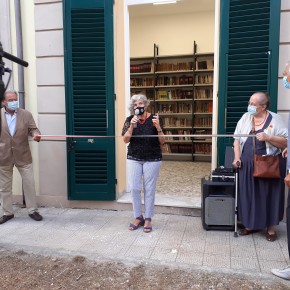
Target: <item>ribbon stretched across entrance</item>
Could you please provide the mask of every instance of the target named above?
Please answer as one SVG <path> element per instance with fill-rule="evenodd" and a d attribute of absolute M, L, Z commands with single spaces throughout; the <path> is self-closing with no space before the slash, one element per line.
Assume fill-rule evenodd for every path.
<path fill-rule="evenodd" d="M 163 135 L 162 137 L 166 138 L 173 137 L 179 137 L 200 138 L 206 138 L 213 137 L 211 138 L 224 137 L 253 137 L 253 135 L 251 134 L 200 134 L 171 134 L 169 135 Z M 119 135 L 110 135 L 106 136 L 96 135 L 41 135 L 41 139 L 43 140 L 56 139 L 79 138 L 123 138 L 123 136 Z M 135 135 L 131 137 L 138 138 L 142 138 L 146 137 L 146 138 L 150 137 L 155 138 L 159 136 L 155 135 L 141 135 L 135 136 Z"/>

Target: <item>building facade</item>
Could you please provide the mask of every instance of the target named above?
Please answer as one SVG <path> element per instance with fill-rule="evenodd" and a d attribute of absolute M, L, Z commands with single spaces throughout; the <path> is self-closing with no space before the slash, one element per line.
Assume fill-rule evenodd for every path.
<path fill-rule="evenodd" d="M 32 148 L 39 205 L 62 207 L 76 207 L 121 208 L 120 204 L 115 201 L 126 189 L 126 148 L 120 136 L 124 120 L 128 112 L 127 108 L 129 97 L 130 75 L 129 70 L 130 48 L 130 35 L 129 10 L 130 6 L 143 1 L 122 0 L 108 1 L 95 0 L 91 1 L 31 0 L 20 1 L 21 7 L 21 18 L 23 42 L 23 58 L 29 62 L 29 67 L 24 69 L 25 97 L 25 107 L 32 112 L 43 135 L 48 135 L 38 144 L 31 143 Z M 68 102 L 76 92 L 78 88 L 73 86 L 69 89 L 68 80 L 79 77 L 75 80 L 83 81 L 83 76 L 89 79 L 91 74 L 77 75 L 73 74 L 69 66 L 78 51 L 72 49 L 74 43 L 72 28 L 77 34 L 79 28 L 86 23 L 81 14 L 74 13 L 74 9 L 94 9 L 97 14 L 112 3 L 112 18 L 110 35 L 112 48 L 111 71 L 105 70 L 113 79 L 112 83 L 104 85 L 114 89 L 109 95 L 112 109 L 106 116 L 108 129 L 105 136 L 117 136 L 103 140 L 88 137 L 84 138 L 83 143 L 79 145 L 78 139 L 71 139 L 72 143 L 68 143 L 67 139 L 61 136 L 80 134 L 82 127 L 76 132 L 77 118 L 83 118 L 75 113 L 83 106 L 83 101 Z M 278 60 L 274 66 L 278 68 L 273 80 L 276 84 L 276 93 L 277 111 L 287 123 L 290 106 L 290 92 L 283 89 L 281 79 L 285 63 L 290 59 L 290 1 L 282 0 L 279 6 L 279 24 L 280 35 Z M 17 55 L 17 39 L 15 20 L 15 12 L 17 8 L 12 1 L 2 0 L 0 4 L 0 40 L 5 51 Z M 214 24 L 212 47 L 215 54 L 215 70 L 214 95 L 217 96 L 219 90 L 220 64 L 221 13 L 226 1 L 220 0 L 214 0 L 215 9 L 211 20 Z M 84 177 L 85 171 L 80 170 L 81 166 L 91 167 L 88 162 L 82 163 L 80 167 L 75 166 L 79 161 L 96 158 L 96 170 L 104 169 L 100 162 L 100 152 L 104 154 L 105 163 L 111 163 L 105 167 L 106 176 L 98 175 L 100 182 L 96 188 L 91 179 L 88 186 Z M 223 118 L 219 112 L 217 97 L 214 103 L 214 115 L 213 132 L 218 133 L 219 121 Z M 18 89 L 18 66 L 4 59 L 6 65 L 13 68 L 13 81 L 9 86 Z M 15 200 L 21 202 L 21 183 L 19 175 L 14 181 L 14 188 Z M 217 143 L 214 143 L 213 152 L 212 167 L 217 166 Z M 69 19 L 82 19 L 78 27 L 68 27 Z M 78 154 L 71 156 L 68 152 L 72 146 L 79 146 Z M 81 135 L 102 135 L 97 127 L 96 131 L 89 131 Z M 106 188 L 102 185 L 110 180 L 110 195 L 106 196 Z M 109 105 L 106 98 L 103 103 L 98 104 L 98 108 Z M 94 191 L 105 192 L 94 198 Z M 88 151 L 93 153 L 88 156 L 81 155 Z M 85 90 L 89 85 L 84 81 L 83 85 Z M 79 60 L 83 57 L 81 46 Z M 79 7 L 77 2 L 88 5 Z M 72 111 L 75 118 L 69 118 Z M 249 5 L 257 1 L 247 1 Z M 99 114 L 105 114 L 106 109 Z M 71 6 L 72 12 L 67 11 Z M 100 56 L 96 55 L 96 62 Z M 106 53 L 110 55 L 108 51 L 106 46 Z M 74 176 L 72 181 L 70 173 Z"/>

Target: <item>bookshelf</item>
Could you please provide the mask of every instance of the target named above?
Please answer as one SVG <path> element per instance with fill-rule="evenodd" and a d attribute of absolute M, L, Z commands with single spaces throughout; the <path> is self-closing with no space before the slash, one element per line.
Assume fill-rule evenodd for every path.
<path fill-rule="evenodd" d="M 212 142 L 211 137 L 193 138 L 184 135 L 196 134 L 209 135 L 212 133 L 213 86 L 214 53 L 196 53 L 197 44 L 194 42 L 192 54 L 159 56 L 158 51 L 158 46 L 154 43 L 154 55 L 150 57 L 135 58 L 131 58 L 130 63 L 130 86 L 131 94 L 142 93 L 146 95 L 151 101 L 151 113 L 158 113 L 163 120 L 164 133 L 166 137 L 163 153 L 164 160 L 205 161 L 211 161 L 211 152 Z M 182 135 L 178 137 L 171 137 L 171 135 Z"/>

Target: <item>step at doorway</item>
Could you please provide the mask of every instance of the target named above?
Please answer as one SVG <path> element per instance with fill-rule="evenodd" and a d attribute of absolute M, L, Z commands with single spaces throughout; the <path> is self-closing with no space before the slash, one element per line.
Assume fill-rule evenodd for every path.
<path fill-rule="evenodd" d="M 206 176 L 209 176 L 211 171 L 211 162 L 172 161 L 163 161 L 162 164 L 160 174 L 157 183 L 155 205 L 158 206 L 162 206 L 182 208 L 192 208 L 201 209 L 201 179 Z M 130 192 L 125 192 L 117 201 L 121 203 L 131 203 L 131 196 Z"/>
<path fill-rule="evenodd" d="M 176 207 L 182 205 L 185 207 L 200 208 L 201 206 L 201 178 L 205 177 L 210 175 L 210 171 L 211 165 L 209 162 L 171 161 L 163 161 L 157 185 L 156 191 L 156 195 L 160 198 L 164 199 L 164 201 L 169 200 L 176 203 Z"/>

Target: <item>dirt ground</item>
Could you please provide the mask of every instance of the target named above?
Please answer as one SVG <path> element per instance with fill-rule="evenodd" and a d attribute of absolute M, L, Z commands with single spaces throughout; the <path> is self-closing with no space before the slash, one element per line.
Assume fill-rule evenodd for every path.
<path fill-rule="evenodd" d="M 147 263 L 133 264 L 113 261 L 99 261 L 92 262 L 81 256 L 76 256 L 72 258 L 44 256 L 29 254 L 22 251 L 14 252 L 1 248 L 0 253 L 1 264 L 0 269 L 0 289 L 10 290 L 53 289 L 104 289 L 108 290 L 119 289 L 133 290 L 138 289 L 147 290 L 151 289 L 157 290 L 172 289 L 176 290 L 197 289 L 208 289 L 212 290 L 219 289 L 237 289 L 250 290 L 261 289 L 265 290 L 270 289 L 280 290 L 285 289 L 290 289 L 290 281 L 289 286 L 285 283 L 264 278 L 246 275 L 217 272 L 184 268 L 178 268 L 165 265 L 159 265 Z"/>

